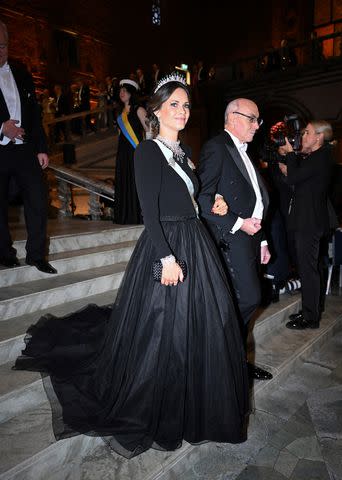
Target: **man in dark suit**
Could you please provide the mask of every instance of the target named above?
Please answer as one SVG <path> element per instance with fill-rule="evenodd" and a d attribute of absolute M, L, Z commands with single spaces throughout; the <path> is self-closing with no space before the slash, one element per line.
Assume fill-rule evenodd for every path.
<path fill-rule="evenodd" d="M 286 324 L 287 328 L 299 330 L 310 328 L 319 328 L 321 314 L 324 309 L 325 287 L 324 269 L 321 252 L 330 227 L 328 191 L 331 183 L 334 162 L 329 142 L 332 138 L 332 126 L 326 121 L 311 121 L 305 128 L 302 140 L 302 153 L 306 155 L 299 161 L 287 139 L 286 147 L 287 151 L 286 160 L 286 165 L 281 164 L 281 169 L 290 184 L 294 185 L 294 193 L 288 217 L 288 229 L 294 232 L 296 261 L 301 282 L 302 310 L 299 314 L 291 316 L 291 321 Z"/>
<path fill-rule="evenodd" d="M 42 126 L 40 110 L 36 100 L 34 85 L 31 77 L 26 70 L 18 69 L 8 63 L 8 35 L 6 26 L 0 21 L 0 167 L 0 264 L 7 267 L 14 267 L 20 265 L 16 255 L 16 251 L 13 247 L 8 225 L 8 190 L 10 179 L 14 178 L 20 189 L 23 200 L 27 230 L 26 257 L 26 263 L 33 266 L 46 273 L 56 273 L 56 271 L 45 259 L 47 212 L 47 193 L 42 170 L 48 166 L 48 160 L 46 141 Z"/>
<path fill-rule="evenodd" d="M 62 84 L 54 84 L 55 108 L 55 117 L 58 118 L 69 114 L 70 112 L 68 97 L 63 93 Z M 57 142 L 61 140 L 66 140 L 67 135 L 66 126 L 66 122 L 60 122 L 55 124 L 55 141 Z"/>
<path fill-rule="evenodd" d="M 164 74 L 161 70 L 159 64 L 155 63 L 153 64 L 152 65 L 151 86 L 151 92 L 153 92 L 155 88 L 156 88 L 159 81 L 163 78 Z"/>
<path fill-rule="evenodd" d="M 91 110 L 90 99 L 90 90 L 89 85 L 84 82 L 80 77 L 77 81 L 78 92 L 77 95 L 78 102 L 78 106 L 75 110 L 75 112 L 83 112 Z M 85 118 L 85 124 L 88 131 L 94 131 L 96 130 L 94 126 L 91 122 L 91 116 L 87 115 Z M 81 128 L 82 120 L 79 126 L 79 133 L 81 133 Z"/>
<path fill-rule="evenodd" d="M 246 152 L 247 143 L 251 142 L 261 123 L 257 105 L 249 99 L 236 99 L 228 104 L 225 114 L 225 131 L 206 143 L 201 152 L 199 170 L 201 185 L 199 200 L 202 216 L 206 221 L 221 252 L 234 291 L 244 330 L 245 341 L 247 344 L 248 325 L 261 299 L 258 265 L 259 262 L 266 264 L 270 258 L 267 243 L 262 237 L 261 226 L 262 220 L 265 216 L 268 204 L 268 194 L 260 175 L 251 162 Z M 211 207 L 217 194 L 222 195 L 229 206 L 228 214 L 220 217 L 212 214 Z M 260 379 L 269 379 L 273 376 L 264 370 L 249 364 L 250 377 Z"/>
<path fill-rule="evenodd" d="M 199 84 L 208 80 L 208 70 L 205 68 L 203 60 L 199 60 L 197 65 L 198 69 L 197 78 Z"/>

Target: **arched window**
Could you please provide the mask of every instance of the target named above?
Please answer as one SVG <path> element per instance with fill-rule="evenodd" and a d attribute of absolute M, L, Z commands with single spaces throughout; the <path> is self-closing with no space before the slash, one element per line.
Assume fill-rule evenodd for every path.
<path fill-rule="evenodd" d="M 152 0 L 152 24 L 158 26 L 162 25 L 161 24 L 161 13 L 160 0 Z"/>

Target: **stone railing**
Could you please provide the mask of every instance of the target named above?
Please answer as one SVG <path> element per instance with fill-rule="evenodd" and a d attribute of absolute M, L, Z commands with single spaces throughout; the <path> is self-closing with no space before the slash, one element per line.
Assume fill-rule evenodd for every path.
<path fill-rule="evenodd" d="M 89 199 L 88 203 L 89 209 L 89 218 L 92 220 L 101 220 L 102 214 L 100 198 L 109 200 L 110 202 L 114 202 L 114 188 L 102 181 L 89 178 L 68 168 L 50 163 L 49 166 L 50 171 L 53 173 L 57 180 L 57 193 L 60 204 L 58 215 L 61 217 L 70 217 L 74 216 L 75 206 L 73 199 L 73 187 L 84 189 L 89 193 Z"/>
<path fill-rule="evenodd" d="M 72 131 L 76 128 L 77 132 L 76 137 L 78 137 L 81 142 L 86 136 L 89 123 L 91 124 L 94 132 L 106 129 L 114 128 L 113 118 L 115 112 L 113 106 L 103 106 L 105 107 L 96 108 L 89 110 L 70 114 L 52 118 L 47 120 L 43 118 L 43 125 L 48 141 L 50 150 L 54 150 L 56 141 L 55 133 L 58 126 L 61 126 L 63 133 L 63 143 L 69 143 L 75 133 Z M 101 119 L 101 125 L 103 122 L 103 128 L 99 128 L 99 119 Z M 86 119 L 89 119 L 88 126 Z M 113 123 L 110 127 L 109 123 Z M 76 141 L 74 137 L 72 141 Z"/>

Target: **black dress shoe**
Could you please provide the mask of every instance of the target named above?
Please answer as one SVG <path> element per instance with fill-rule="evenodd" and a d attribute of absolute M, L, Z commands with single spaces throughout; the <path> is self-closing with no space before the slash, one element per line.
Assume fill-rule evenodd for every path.
<path fill-rule="evenodd" d="M 13 257 L 0 257 L 0 264 L 8 268 L 12 268 L 20 265 L 18 258 L 15 256 L 11 256 Z"/>
<path fill-rule="evenodd" d="M 310 328 L 310 329 L 314 329 L 319 328 L 319 322 L 308 322 L 304 317 L 302 314 L 298 314 L 296 319 L 294 319 L 286 323 L 286 327 L 290 329 L 298 330 L 302 330 Z"/>
<path fill-rule="evenodd" d="M 40 271 L 50 274 L 56 274 L 57 272 L 57 270 L 45 260 L 44 259 L 36 260 L 32 260 L 27 258 L 26 260 L 26 264 L 29 265 L 34 266 Z"/>
<path fill-rule="evenodd" d="M 280 299 L 279 296 L 279 289 L 277 285 L 273 284 L 272 283 L 272 287 L 271 302 L 274 303 L 278 303 Z"/>
<path fill-rule="evenodd" d="M 289 315 L 289 319 L 291 320 L 295 320 L 299 318 L 302 318 L 303 317 L 302 310 L 301 310 L 296 313 L 292 313 L 294 314 Z"/>
<path fill-rule="evenodd" d="M 269 380 L 273 378 L 273 375 L 269 372 L 263 369 L 252 364 L 249 363 L 247 364 L 248 368 L 248 374 L 250 379 L 265 380 Z"/>

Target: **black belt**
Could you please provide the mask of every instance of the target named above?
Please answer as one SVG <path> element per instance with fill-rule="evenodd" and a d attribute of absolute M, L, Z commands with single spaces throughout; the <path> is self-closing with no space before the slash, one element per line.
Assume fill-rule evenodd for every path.
<path fill-rule="evenodd" d="M 160 217 L 160 221 L 166 222 L 179 221 L 184 221 L 197 218 L 196 214 L 188 214 L 190 215 L 176 216 L 164 216 Z"/>

